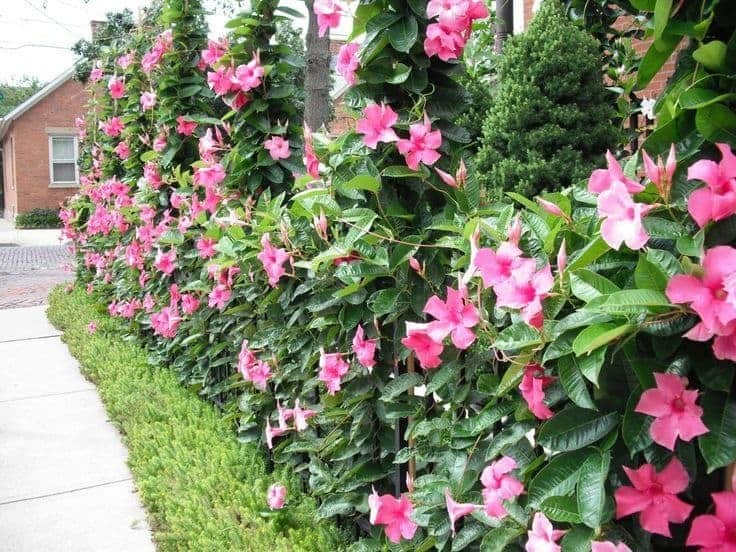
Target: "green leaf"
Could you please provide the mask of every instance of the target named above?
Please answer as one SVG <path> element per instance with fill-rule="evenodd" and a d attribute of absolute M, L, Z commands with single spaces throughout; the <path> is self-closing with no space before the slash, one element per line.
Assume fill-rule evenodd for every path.
<path fill-rule="evenodd" d="M 369 297 L 367 304 L 368 308 L 375 314 L 387 314 L 393 312 L 395 308 L 398 299 L 401 294 L 400 290 L 393 288 L 376 291 Z"/>
<path fill-rule="evenodd" d="M 451 550 L 451 552 L 455 552 L 460 551 L 486 533 L 488 529 L 485 525 L 475 522 L 468 521 L 462 529 L 457 534 L 453 540 Z"/>
<path fill-rule="evenodd" d="M 661 40 L 663 34 L 668 22 L 670 13 L 672 9 L 672 0 L 656 0 L 653 19 L 654 19 L 654 47 L 657 47 L 657 42 Z"/>
<path fill-rule="evenodd" d="M 508 517 L 505 518 L 500 526 L 493 529 L 485 535 L 480 545 L 480 552 L 505 552 L 508 546 L 519 537 L 526 533 L 526 528 Z"/>
<path fill-rule="evenodd" d="M 594 532 L 589 528 L 581 526 L 576 526 L 566 533 L 561 542 L 562 552 L 589 552 L 591 549 L 591 542 L 594 536 Z"/>
<path fill-rule="evenodd" d="M 698 109 L 714 103 L 724 102 L 736 98 L 736 93 L 731 92 L 727 93 L 715 90 L 702 88 L 692 88 L 683 92 L 679 98 L 679 105 L 684 109 Z"/>
<path fill-rule="evenodd" d="M 186 98 L 194 96 L 199 93 L 202 89 L 202 85 L 189 85 L 183 87 L 179 89 L 178 93 L 180 98 Z"/>
<path fill-rule="evenodd" d="M 728 47 L 723 41 L 715 40 L 704 44 L 697 48 L 692 54 L 693 59 L 702 64 L 705 68 L 715 72 L 723 71 L 727 69 L 726 65 Z"/>
<path fill-rule="evenodd" d="M 353 178 L 341 186 L 347 189 L 352 189 L 367 190 L 374 193 L 378 192 L 381 187 L 381 181 L 373 176 L 365 175 L 358 175 Z"/>
<path fill-rule="evenodd" d="M 578 298 L 587 303 L 591 300 L 602 295 L 607 295 L 619 291 L 620 288 L 606 278 L 596 273 L 586 269 L 580 269 L 570 275 L 571 292 Z"/>
<path fill-rule="evenodd" d="M 610 250 L 610 246 L 603 241 L 601 237 L 597 236 L 584 247 L 576 254 L 571 256 L 567 271 L 572 272 L 585 267 L 592 263 L 605 253 Z"/>
<path fill-rule="evenodd" d="M 699 447 L 708 468 L 708 474 L 718 468 L 726 466 L 736 461 L 736 403 L 726 394 L 709 391 L 703 394 L 701 402 L 704 411 L 703 422 L 710 431 L 699 438 Z"/>
<path fill-rule="evenodd" d="M 644 257 L 640 256 L 634 272 L 634 280 L 637 287 L 639 288 L 662 291 L 666 288 L 669 278 L 662 270 Z"/>
<path fill-rule="evenodd" d="M 579 470 L 593 449 L 583 449 L 554 456 L 549 461 L 534 477 L 530 483 L 528 489 L 529 504 L 533 507 L 537 507 L 550 497 L 569 495 L 574 489 L 577 483 Z"/>
<path fill-rule="evenodd" d="M 604 518 L 606 499 L 605 483 L 608 475 L 611 457 L 609 451 L 603 452 L 596 451 L 591 454 L 582 466 L 579 475 L 577 490 L 577 504 L 581 520 L 585 525 L 597 530 L 605 520 Z"/>
<path fill-rule="evenodd" d="M 385 385 L 380 398 L 381 401 L 390 401 L 394 399 L 398 396 L 407 392 L 408 390 L 420 385 L 424 382 L 423 377 L 417 373 L 406 373 L 398 376 Z"/>
<path fill-rule="evenodd" d="M 573 350 L 577 356 L 588 354 L 597 349 L 635 330 L 636 326 L 629 324 L 602 323 L 593 325 L 586 328 L 576 337 L 573 343 Z"/>
<path fill-rule="evenodd" d="M 640 90 L 646 87 L 652 79 L 659 71 L 664 64 L 670 57 L 681 40 L 682 37 L 664 32 L 656 45 L 650 46 L 641 61 L 637 76 L 636 90 Z"/>
<path fill-rule="evenodd" d="M 672 306 L 665 294 L 660 291 L 645 289 L 627 289 L 610 294 L 604 303 L 597 307 L 605 312 L 628 312 L 625 307 L 672 307 Z"/>
<path fill-rule="evenodd" d="M 381 172 L 382 176 L 396 178 L 407 178 L 411 177 L 422 178 L 425 176 L 422 172 L 414 171 L 405 166 L 388 166 Z"/>
<path fill-rule="evenodd" d="M 582 375 L 597 387 L 599 386 L 598 380 L 605 358 L 607 349 L 605 346 L 597 349 L 590 354 L 574 358 Z"/>
<path fill-rule="evenodd" d="M 540 509 L 550 520 L 558 522 L 578 524 L 582 522 L 578 508 L 577 500 L 571 496 L 551 496 L 542 502 Z"/>
<path fill-rule="evenodd" d="M 516 401 L 505 401 L 494 405 L 490 403 L 477 415 L 473 415 L 455 424 L 453 428 L 453 436 L 458 437 L 466 437 L 475 436 L 486 431 L 503 417 L 513 412 L 517 405 Z"/>
<path fill-rule="evenodd" d="M 596 409 L 588 391 L 585 380 L 577 364 L 577 358 L 572 355 L 568 355 L 559 359 L 557 366 L 562 386 L 569 397 L 574 403 L 583 408 Z"/>
<path fill-rule="evenodd" d="M 541 343 L 541 336 L 538 330 L 523 322 L 517 322 L 501 331 L 498 335 L 493 345 L 498 349 L 503 351 L 514 350 L 518 350 Z"/>
<path fill-rule="evenodd" d="M 404 14 L 400 20 L 393 24 L 388 30 L 388 38 L 390 43 L 394 49 L 400 52 L 408 53 L 416 42 L 418 37 L 418 26 L 417 21 L 412 15 Z"/>
<path fill-rule="evenodd" d="M 641 397 L 641 388 L 637 386 L 629 395 L 622 424 L 622 436 L 632 458 L 637 453 L 647 448 L 653 442 L 650 435 L 649 431 L 653 418 L 634 411 Z"/>
<path fill-rule="evenodd" d="M 537 438 L 538 442 L 554 451 L 567 451 L 580 449 L 597 441 L 606 435 L 618 425 L 618 416 L 617 412 L 603 413 L 575 406 L 571 406 L 557 413 L 554 417 L 547 421 L 541 426 Z"/>
<path fill-rule="evenodd" d="M 736 115 L 731 109 L 720 103 L 709 105 L 698 110 L 695 119 L 696 127 L 703 137 L 712 142 L 726 142 L 731 143 L 736 142 Z"/>

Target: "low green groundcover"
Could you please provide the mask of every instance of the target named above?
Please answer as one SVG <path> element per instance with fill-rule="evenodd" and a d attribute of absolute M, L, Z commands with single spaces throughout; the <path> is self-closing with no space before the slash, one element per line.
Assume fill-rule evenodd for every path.
<path fill-rule="evenodd" d="M 69 293 L 60 287 L 51 293 L 48 315 L 53 324 L 64 332 L 64 340 L 80 363 L 83 374 L 96 384 L 110 417 L 120 430 L 129 451 L 129 464 L 142 500 L 146 506 L 159 550 L 246 551 L 333 551 L 342 549 L 343 535 L 329 522 L 316 522 L 314 501 L 298 493 L 297 478 L 281 473 L 267 473 L 263 454 L 258 445 L 238 443 L 231 429 L 213 406 L 201 400 L 192 392 L 181 387 L 172 372 L 148 366 L 145 351 L 134 342 L 124 340 L 119 324 L 105 313 L 101 305 L 78 289 Z M 271 513 L 266 504 L 266 490 L 273 481 L 282 481 L 289 489 L 287 507 Z M 88 324 L 94 321 L 98 327 L 94 333 L 88 332 Z"/>
<path fill-rule="evenodd" d="M 59 209 L 43 208 L 36 208 L 29 211 L 17 215 L 15 221 L 16 228 L 23 229 L 48 229 L 61 228 L 62 222 L 59 216 Z"/>

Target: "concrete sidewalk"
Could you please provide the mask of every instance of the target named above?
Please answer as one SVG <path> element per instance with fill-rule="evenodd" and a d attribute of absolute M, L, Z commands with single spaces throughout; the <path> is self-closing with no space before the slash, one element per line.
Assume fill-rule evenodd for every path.
<path fill-rule="evenodd" d="M 155 550 L 143 510 L 136 495 L 126 460 L 127 452 L 116 429 L 111 425 L 94 386 L 79 373 L 78 365 L 59 338 L 59 332 L 47 322 L 44 306 L 0 310 L 0 457 L 0 551 L 5 552 L 103 552 L 146 552 Z"/>

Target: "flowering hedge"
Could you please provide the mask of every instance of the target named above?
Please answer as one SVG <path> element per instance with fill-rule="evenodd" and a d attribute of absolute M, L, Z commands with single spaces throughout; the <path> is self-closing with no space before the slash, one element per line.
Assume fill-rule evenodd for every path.
<path fill-rule="evenodd" d="M 488 203 L 462 153 L 468 133 L 452 123 L 463 108 L 460 58 L 474 21 L 488 16 L 484 5 L 474 0 L 409 2 L 379 0 L 356 7 L 354 39 L 340 52 L 337 69 L 352 83 L 348 103 L 360 113 L 355 129 L 333 139 L 301 127 L 289 103 L 289 54 L 270 40 L 279 9 L 265 0 L 232 21 L 229 39 L 204 44 L 199 6 L 191 1 L 167 0 L 157 29 L 112 46 L 92 80 L 107 79 L 108 90 L 97 90 L 87 132 L 91 155 L 83 188 L 65 209 L 66 234 L 73 239 L 80 261 L 78 277 L 117 316 L 127 318 L 155 361 L 171 365 L 182 382 L 221 405 L 242 439 L 261 439 L 275 462 L 294 469 L 321 503 L 319 514 L 355 522 L 358 549 L 423 549 L 544 550 L 635 550 L 730 545 L 729 492 L 714 495 L 716 516 L 708 515 L 709 493 L 723 486 L 718 471 L 736 460 L 736 404 L 731 397 L 736 346 L 736 225 L 736 159 L 727 145 L 719 144 L 720 157 L 677 167 L 675 150 L 664 162 L 643 157 L 645 174 L 636 176 L 637 158 L 621 166 L 613 156 L 583 184 L 533 200 L 509 193 L 513 202 Z M 314 2 L 321 28 L 334 27 L 345 9 L 333 0 Z M 284 504 L 280 486 L 268 496 L 273 508 Z M 130 55 L 123 75 L 114 59 Z M 124 142 L 130 151 L 122 165 L 117 159 Z"/>

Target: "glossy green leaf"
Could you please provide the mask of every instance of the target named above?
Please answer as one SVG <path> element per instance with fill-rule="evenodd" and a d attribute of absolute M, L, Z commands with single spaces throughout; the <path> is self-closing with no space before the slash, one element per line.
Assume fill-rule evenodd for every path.
<path fill-rule="evenodd" d="M 696 126 L 699 132 L 708 140 L 712 142 L 723 142 L 732 143 L 736 142 L 736 114 L 732 109 L 721 103 L 709 105 L 697 110 L 695 120 Z"/>
<path fill-rule="evenodd" d="M 722 71 L 726 69 L 726 61 L 728 49 L 727 45 L 723 42 L 718 40 L 713 40 L 702 45 L 695 50 L 692 55 L 693 59 L 700 63 L 709 70 L 716 72 Z"/>
<path fill-rule="evenodd" d="M 540 443 L 554 451 L 567 451 L 580 449 L 597 441 L 618 426 L 618 416 L 617 412 L 604 413 L 575 406 L 571 406 L 555 414 L 555 416 L 543 424 L 540 429 L 537 438 Z"/>
<path fill-rule="evenodd" d="M 590 326 L 584 329 L 575 339 L 573 343 L 573 351 L 579 356 L 590 353 L 595 350 L 635 330 L 635 326 L 628 324 L 602 323 Z"/>
<path fill-rule="evenodd" d="M 571 291 L 575 296 L 583 301 L 587 302 L 603 295 L 608 295 L 621 289 L 606 278 L 596 273 L 586 269 L 582 269 L 570 274 L 570 279 Z"/>
<path fill-rule="evenodd" d="M 709 473 L 718 468 L 726 466 L 736 461 L 736 401 L 726 394 L 708 391 L 701 398 L 700 403 L 704 410 L 703 421 L 710 431 L 699 438 L 699 447 Z"/>
<path fill-rule="evenodd" d="M 539 508 L 550 520 L 565 523 L 581 523 L 581 519 L 576 498 L 573 496 L 551 496 L 542 502 Z"/>
<path fill-rule="evenodd" d="M 574 403 L 583 408 L 595 409 L 595 405 L 592 400 L 584 378 L 577 363 L 577 358 L 573 355 L 569 355 L 558 359 L 557 368 L 562 386 L 569 397 Z"/>
<path fill-rule="evenodd" d="M 501 331 L 494 342 L 494 346 L 500 350 L 504 351 L 513 350 L 518 350 L 539 344 L 541 341 L 541 336 L 538 330 L 535 329 L 523 322 L 517 322 Z"/>
<path fill-rule="evenodd" d="M 529 485 L 528 492 L 529 504 L 536 508 L 550 497 L 569 495 L 574 489 L 577 483 L 579 470 L 593 449 L 583 449 L 554 456 L 549 461 L 534 477 Z"/>
<path fill-rule="evenodd" d="M 609 470 L 611 457 L 608 451 L 604 452 L 594 451 L 586 460 L 580 469 L 577 490 L 577 503 L 581 521 L 589 527 L 596 529 L 600 527 L 605 520 L 606 489 L 605 485 Z"/>
<path fill-rule="evenodd" d="M 418 26 L 417 21 L 412 15 L 404 14 L 401 19 L 390 26 L 388 30 L 388 37 L 390 44 L 398 51 L 408 53 L 417 41 L 418 37 Z"/>

